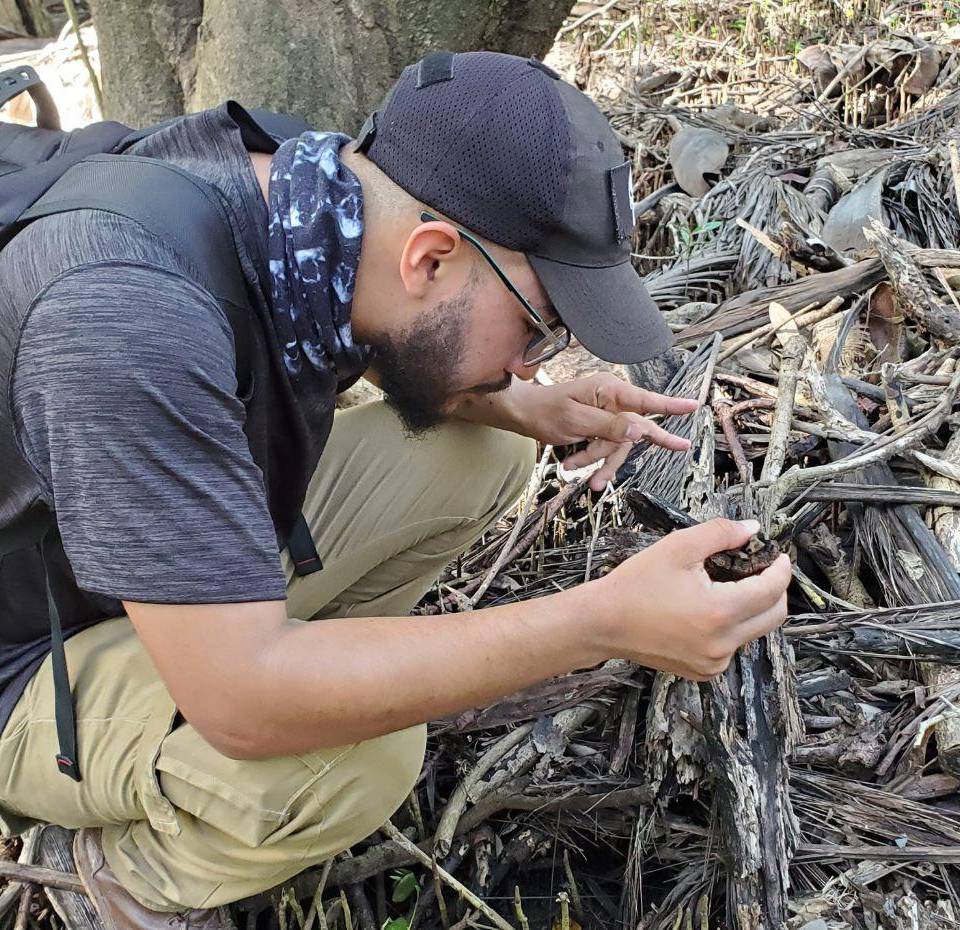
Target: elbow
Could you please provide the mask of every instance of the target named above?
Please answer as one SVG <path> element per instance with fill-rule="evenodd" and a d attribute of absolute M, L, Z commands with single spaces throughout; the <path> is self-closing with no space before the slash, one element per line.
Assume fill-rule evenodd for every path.
<path fill-rule="evenodd" d="M 275 754 L 265 750 L 260 741 L 249 737 L 233 735 L 220 735 L 214 740 L 207 740 L 222 755 L 233 760 L 262 760 L 270 757 Z"/>
<path fill-rule="evenodd" d="M 269 758 L 277 754 L 267 743 L 273 730 L 268 726 L 241 720 L 239 715 L 222 714 L 215 717 L 204 715 L 193 717 L 181 708 L 185 719 L 209 745 L 222 755 L 233 760 L 259 760 Z"/>

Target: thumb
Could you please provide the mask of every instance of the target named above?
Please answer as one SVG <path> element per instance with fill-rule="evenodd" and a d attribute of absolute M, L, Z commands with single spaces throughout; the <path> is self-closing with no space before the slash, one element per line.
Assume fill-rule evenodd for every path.
<path fill-rule="evenodd" d="M 716 518 L 698 525 L 671 533 L 676 545 L 681 546 L 685 556 L 689 557 L 691 564 L 698 563 L 716 553 L 741 547 L 760 530 L 760 523 L 755 520 L 734 521 L 722 518 Z"/>

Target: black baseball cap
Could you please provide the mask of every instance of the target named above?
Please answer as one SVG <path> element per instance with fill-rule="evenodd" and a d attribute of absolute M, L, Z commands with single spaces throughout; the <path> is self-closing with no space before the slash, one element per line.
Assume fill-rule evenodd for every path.
<path fill-rule="evenodd" d="M 672 334 L 632 265 L 629 251 L 634 226 L 630 165 L 606 118 L 591 100 L 539 60 L 486 51 L 433 53 L 405 69 L 378 109 L 363 124 L 356 147 L 413 197 L 490 241 L 526 255 L 561 319 L 588 350 L 610 362 L 635 363 L 651 358 L 673 345 Z"/>

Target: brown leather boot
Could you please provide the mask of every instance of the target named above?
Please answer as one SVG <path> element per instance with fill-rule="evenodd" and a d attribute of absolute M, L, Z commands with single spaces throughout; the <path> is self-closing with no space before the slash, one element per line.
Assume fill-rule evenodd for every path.
<path fill-rule="evenodd" d="M 74 839 L 73 852 L 77 871 L 88 894 L 100 917 L 104 930 L 237 930 L 225 907 L 206 909 L 188 909 L 174 913 L 155 911 L 145 907 L 124 889 L 105 860 L 102 849 L 100 828 L 83 828 L 78 830 Z"/>

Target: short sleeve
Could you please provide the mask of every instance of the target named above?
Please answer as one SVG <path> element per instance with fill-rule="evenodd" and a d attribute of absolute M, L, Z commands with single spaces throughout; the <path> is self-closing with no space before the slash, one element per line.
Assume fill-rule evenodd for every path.
<path fill-rule="evenodd" d="M 222 310 L 208 293 L 181 275 L 157 267 L 120 262 L 105 262 L 75 269 L 54 280 L 34 301 L 21 334 L 12 381 L 13 416 L 21 448 L 52 498 L 64 547 L 81 588 L 121 599 L 159 603 L 209 603 L 283 599 L 287 593 L 262 478 L 243 431 L 244 408 L 237 396 L 233 336 Z"/>

